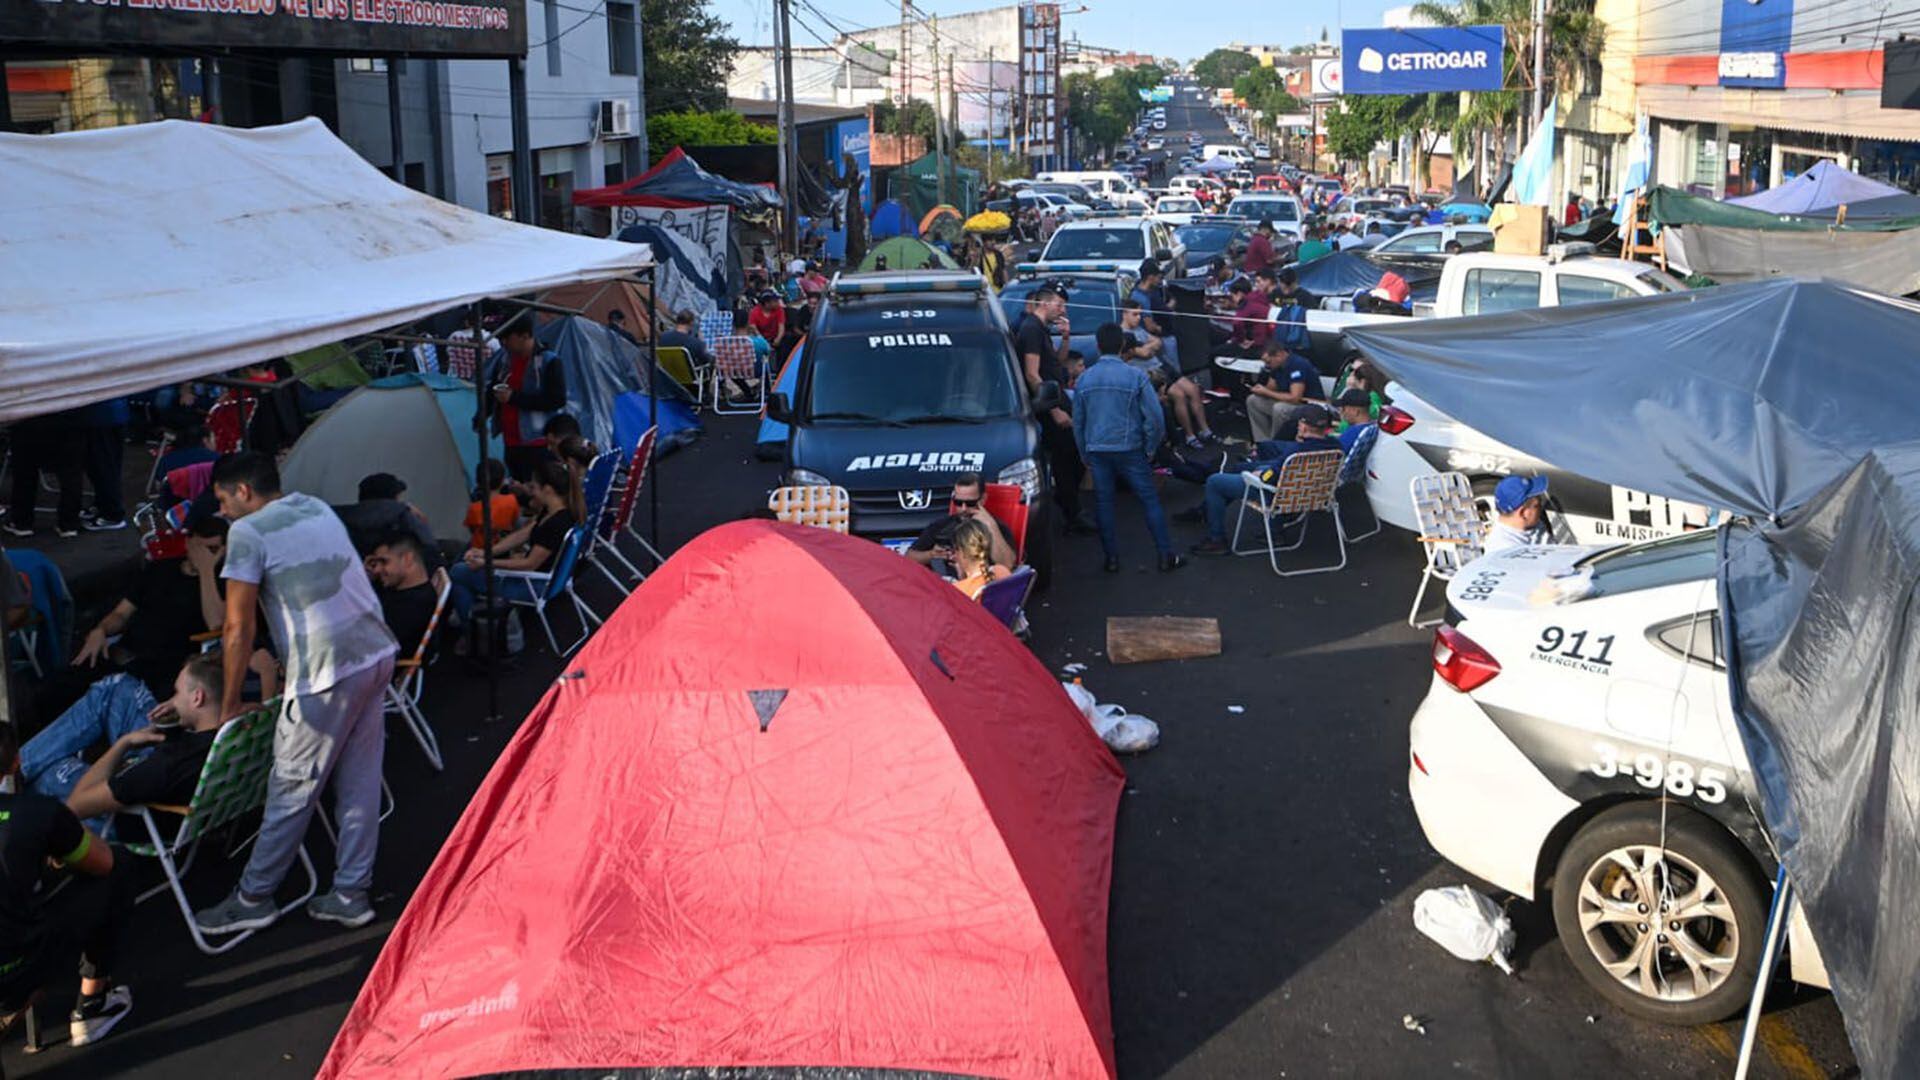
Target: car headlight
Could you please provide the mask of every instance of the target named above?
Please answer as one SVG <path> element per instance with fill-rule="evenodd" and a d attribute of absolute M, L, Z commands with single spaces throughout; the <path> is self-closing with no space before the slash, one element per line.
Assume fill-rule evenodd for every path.
<path fill-rule="evenodd" d="M 1028 500 L 1036 499 L 1039 494 L 1040 470 L 1037 460 L 1033 458 L 1026 458 L 1013 463 L 999 472 L 996 477 L 997 483 L 1019 485 Z"/>
<path fill-rule="evenodd" d="M 834 486 L 833 481 L 822 475 L 806 469 L 795 468 L 788 470 L 786 476 L 786 483 L 790 486 Z"/>

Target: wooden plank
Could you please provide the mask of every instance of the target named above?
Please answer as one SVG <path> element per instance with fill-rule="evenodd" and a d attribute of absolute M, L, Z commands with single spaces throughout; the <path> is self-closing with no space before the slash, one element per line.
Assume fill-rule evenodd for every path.
<path fill-rule="evenodd" d="M 1108 659 L 1116 664 L 1196 658 L 1219 655 L 1222 650 L 1218 619 L 1175 616 L 1116 617 L 1107 620 L 1106 651 Z"/>

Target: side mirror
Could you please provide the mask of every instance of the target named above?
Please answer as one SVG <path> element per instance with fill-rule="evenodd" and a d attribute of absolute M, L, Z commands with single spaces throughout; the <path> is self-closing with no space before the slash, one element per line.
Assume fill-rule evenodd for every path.
<path fill-rule="evenodd" d="M 1167 248 L 1160 248 L 1155 251 L 1154 256 L 1155 261 L 1161 263 L 1163 266 L 1171 262 L 1173 258 L 1173 252 Z"/>
<path fill-rule="evenodd" d="M 1032 396 L 1032 405 L 1035 412 L 1051 411 L 1062 406 L 1064 399 L 1060 386 L 1055 381 L 1042 381 Z"/>
<path fill-rule="evenodd" d="M 1025 261 L 1032 262 L 1040 261 L 1043 253 L 1043 249 L 1037 246 L 1028 248 L 1025 255 Z"/>
<path fill-rule="evenodd" d="M 791 425 L 794 423 L 791 402 L 788 395 L 784 393 L 775 393 L 769 396 L 766 407 L 767 417 L 774 422 Z"/>

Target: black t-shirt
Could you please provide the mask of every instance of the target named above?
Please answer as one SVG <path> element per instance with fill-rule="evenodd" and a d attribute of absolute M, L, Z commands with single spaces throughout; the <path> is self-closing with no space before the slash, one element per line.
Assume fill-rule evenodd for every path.
<path fill-rule="evenodd" d="M 156 803 L 185 806 L 192 799 L 202 770 L 213 745 L 218 729 L 199 731 L 176 728 L 167 732 L 167 737 L 143 756 L 108 779 L 107 787 L 114 799 L 126 807 Z"/>
<path fill-rule="evenodd" d="M 422 583 L 413 587 L 401 589 L 379 589 L 378 594 L 384 620 L 399 644 L 401 657 L 411 657 L 418 646 L 432 617 L 437 600 L 437 592 L 430 583 Z"/>
<path fill-rule="evenodd" d="M 437 547 L 435 538 L 419 515 L 405 502 L 393 499 L 373 499 L 331 508 L 342 522 L 357 553 L 364 557 L 370 554 L 387 535 L 396 532 L 410 532 L 420 541 L 430 568 L 437 558 Z"/>
<path fill-rule="evenodd" d="M 37 951 L 45 925 L 40 906 L 40 884 L 49 859 L 70 864 L 85 856 L 92 841 L 75 815 L 60 801 L 37 794 L 0 794 L 0 965 L 8 965 Z"/>
<path fill-rule="evenodd" d="M 1025 312 L 1014 333 L 1015 346 L 1024 371 L 1026 355 L 1038 355 L 1040 359 L 1039 368 L 1040 378 L 1045 381 L 1053 381 L 1064 387 L 1066 379 L 1065 369 L 1055 345 L 1053 336 L 1039 318 L 1030 312 Z"/>
<path fill-rule="evenodd" d="M 570 510 L 562 508 L 547 515 L 533 526 L 529 538 L 529 546 L 544 548 L 548 553 L 547 561 L 538 569 L 551 571 L 555 560 L 565 541 L 568 531 L 574 526 L 575 521 Z"/>
<path fill-rule="evenodd" d="M 125 598 L 135 606 L 117 645 L 131 656 L 124 669 L 147 685 L 158 701 L 171 697 L 174 680 L 184 662 L 198 648 L 191 638 L 208 630 L 201 608 L 199 578 L 187 573 L 184 558 L 147 563 L 139 570 Z"/>
<path fill-rule="evenodd" d="M 964 519 L 958 515 L 950 515 L 928 525 L 910 546 L 912 550 L 925 552 L 940 548 L 951 548 L 958 525 Z M 995 518 L 993 522 L 1010 549 L 1016 547 L 1013 536 L 1004 523 Z"/>

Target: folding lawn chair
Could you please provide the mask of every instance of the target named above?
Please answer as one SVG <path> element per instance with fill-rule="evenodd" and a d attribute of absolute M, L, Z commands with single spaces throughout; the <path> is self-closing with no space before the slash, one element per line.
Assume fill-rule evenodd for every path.
<path fill-rule="evenodd" d="M 39 635 L 42 623 L 38 610 L 28 604 L 27 609 L 29 614 L 23 623 L 8 635 L 18 646 L 24 661 L 24 666 L 31 670 L 36 679 L 44 678 L 45 673 L 39 657 L 40 645 Z M 24 572 L 16 572 L 19 599 L 30 600 L 32 593 L 32 582 L 30 576 Z M 12 661 L 16 667 L 21 666 L 19 661 Z"/>
<path fill-rule="evenodd" d="M 437 590 L 436 604 L 424 634 L 411 655 L 395 662 L 396 676 L 385 689 L 385 714 L 400 716 L 421 747 L 434 771 L 443 771 L 443 760 L 436 736 L 420 705 L 424 683 L 424 673 L 429 649 L 435 633 L 447 607 L 452 583 L 444 570 L 438 570 L 433 577 Z"/>
<path fill-rule="evenodd" d="M 714 361 L 711 385 L 711 407 L 715 415 L 759 414 L 766 404 L 767 374 L 749 336 L 731 335 L 712 343 L 710 349 Z M 728 380 L 752 384 L 752 397 L 729 403 L 725 393 L 725 384 Z"/>
<path fill-rule="evenodd" d="M 822 528 L 845 534 L 850 532 L 850 496 L 846 489 L 838 486 L 807 485 L 776 488 L 769 496 L 768 508 L 774 512 L 778 520 L 789 523 Z"/>
<path fill-rule="evenodd" d="M 609 525 L 618 511 L 614 496 L 614 482 L 619 464 L 619 454 L 615 451 L 607 451 L 596 456 L 588 466 L 582 485 L 589 533 L 585 549 L 581 556 L 582 562 L 599 570 L 623 595 L 631 594 L 631 587 L 620 580 L 601 558 L 602 551 L 608 552 L 631 572 L 636 572 L 614 545 Z"/>
<path fill-rule="evenodd" d="M 573 586 L 574 573 L 591 532 L 587 526 L 578 525 L 569 531 L 549 571 L 495 570 L 495 574 L 506 584 L 518 582 L 521 589 L 505 588 L 499 594 L 513 606 L 531 608 L 539 619 L 554 653 L 559 656 L 571 655 L 603 621 L 578 595 Z M 546 609 L 563 599 L 570 601 L 582 626 L 582 635 L 563 651 L 559 648 Z M 525 595 L 515 596 L 522 589 Z"/>
<path fill-rule="evenodd" d="M 978 603 L 998 620 L 1011 629 L 1016 627 L 1036 578 L 1034 568 L 1022 566 L 1006 577 L 987 584 L 980 593 Z"/>
<path fill-rule="evenodd" d="M 1267 554 L 1273 571 L 1281 577 L 1343 569 L 1346 561 L 1345 532 L 1334 495 L 1343 455 L 1335 449 L 1296 453 L 1285 460 L 1275 481 L 1269 485 L 1254 471 L 1240 474 L 1245 487 L 1230 548 L 1237 555 Z M 1287 570 L 1278 564 L 1278 552 L 1296 550 L 1304 543 L 1310 513 L 1328 511 L 1334 523 L 1340 559 L 1333 565 Z M 1266 538 L 1266 546 L 1241 549 L 1237 545 L 1250 507 L 1259 516 Z M 1290 544 L 1279 546 L 1275 534 L 1275 518 L 1281 519 L 1279 534 L 1296 522 L 1301 526 L 1299 536 Z"/>
<path fill-rule="evenodd" d="M 1417 618 L 1429 581 L 1450 581 L 1461 568 L 1482 554 L 1486 530 L 1468 478 L 1457 471 L 1415 477 L 1410 483 L 1410 492 L 1426 563 L 1409 615 L 1409 625 L 1417 628 L 1434 624 L 1438 619 L 1422 623 Z"/>
<path fill-rule="evenodd" d="M 1366 489 L 1366 463 L 1378 437 L 1379 429 L 1377 424 L 1368 424 L 1362 428 L 1341 466 L 1335 490 L 1336 507 L 1340 492 L 1350 487 L 1358 487 L 1360 501 L 1366 505 L 1375 519 L 1375 525 L 1365 533 L 1350 534 L 1345 538 L 1351 542 L 1367 539 L 1381 531 L 1382 523 L 1372 508 Z"/>
<path fill-rule="evenodd" d="M 1013 546 L 1017 561 L 1024 561 L 1025 546 L 1031 509 L 1022 486 L 1015 484 L 989 483 L 984 485 L 983 502 L 990 515 L 1006 527 L 1013 539 Z"/>
<path fill-rule="evenodd" d="M 619 532 L 632 536 L 655 561 L 656 567 L 665 561 L 665 557 L 657 551 L 647 537 L 641 533 L 633 523 L 632 515 L 645 482 L 650 475 L 654 449 L 657 439 L 657 428 L 648 428 L 638 442 L 626 473 L 626 481 L 622 492 L 621 505 L 617 515 L 613 539 L 616 552 Z"/>
<path fill-rule="evenodd" d="M 243 448 L 246 436 L 258 406 L 258 398 L 250 395 L 244 397 L 228 396 L 215 403 L 207 414 L 206 424 L 215 441 L 214 449 L 222 455 L 233 453 Z"/>
<path fill-rule="evenodd" d="M 191 802 L 185 807 L 149 803 L 135 811 L 147 830 L 149 842 L 123 842 L 123 849 L 133 854 L 158 859 L 167 881 L 139 898 L 144 901 L 164 889 L 170 890 L 197 947 L 209 956 L 224 953 L 252 936 L 254 931 L 240 932 L 217 946 L 210 943 L 198 927 L 182 883 L 205 836 L 263 807 L 273 760 L 273 743 L 280 703 L 277 699 L 226 723 L 217 733 Z M 302 842 L 295 852 L 309 883 L 299 897 L 278 910 L 283 916 L 304 904 L 318 890 L 317 872 Z M 182 820 L 170 841 L 161 833 L 154 813 L 174 814 Z"/>
<path fill-rule="evenodd" d="M 684 346 L 658 346 L 656 350 L 657 362 L 660 370 L 684 387 L 698 386 L 698 380 L 705 374 L 696 370 L 690 351 Z"/>

